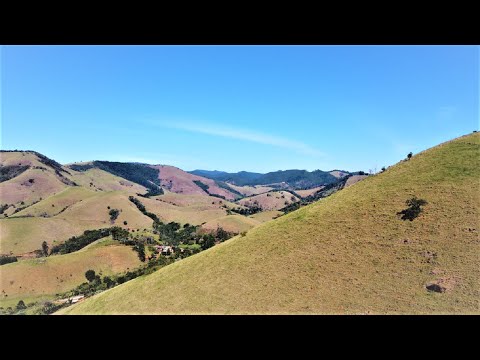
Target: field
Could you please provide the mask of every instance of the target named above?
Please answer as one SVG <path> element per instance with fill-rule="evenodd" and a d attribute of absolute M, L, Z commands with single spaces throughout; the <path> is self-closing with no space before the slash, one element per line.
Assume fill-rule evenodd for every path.
<path fill-rule="evenodd" d="M 303 190 L 295 190 L 296 193 L 302 197 L 306 197 L 309 196 L 322 189 L 325 186 L 320 186 L 311 189 Z"/>
<path fill-rule="evenodd" d="M 368 176 L 366 175 L 354 175 L 347 179 L 347 180 L 345 184 L 345 187 L 348 187 L 366 178 Z"/>
<path fill-rule="evenodd" d="M 229 232 L 239 233 L 245 231 L 247 231 L 255 226 L 259 225 L 261 223 L 258 220 L 240 215 L 234 214 L 236 215 L 229 215 L 209 221 L 201 227 L 207 230 L 215 230 L 220 227 Z"/>
<path fill-rule="evenodd" d="M 147 190 L 145 187 L 122 178 L 102 170 L 95 168 L 82 172 L 77 172 L 72 170 L 68 170 L 73 174 L 70 178 L 78 184 L 88 189 L 95 191 L 124 191 L 131 192 L 133 196 L 136 193 L 144 194 Z"/>
<path fill-rule="evenodd" d="M 266 186 L 259 185 L 253 186 L 237 186 L 229 183 L 228 186 L 229 186 L 233 189 L 246 196 L 259 195 L 257 194 L 265 193 L 271 190 L 273 190 L 273 188 Z"/>
<path fill-rule="evenodd" d="M 120 226 L 129 229 L 151 227 L 153 221 L 141 213 L 128 199 L 128 195 L 122 192 L 99 192 L 92 196 L 87 196 L 81 201 L 76 202 L 61 213 L 53 217 L 48 218 L 40 217 L 33 217 L 0 219 L 0 230 L 1 242 L 0 253 L 5 254 L 12 252 L 18 255 L 40 249 L 42 241 L 46 241 L 49 245 L 62 242 L 73 236 L 81 235 L 86 230 L 96 229 L 113 226 Z M 65 201 L 60 193 L 60 199 L 53 197 L 34 205 L 40 209 L 51 208 L 52 202 Z M 119 217 L 112 224 L 107 206 L 121 210 Z M 81 197 L 84 193 L 80 190 L 68 189 Z M 30 208 L 23 210 L 28 213 Z M 122 224 L 127 220 L 127 225 Z"/>
<path fill-rule="evenodd" d="M 119 244 L 110 238 L 106 238 L 97 241 L 79 251 L 73 253 L 20 261 L 15 263 L 0 266 L 1 293 L 0 298 L 0 307 L 15 306 L 20 299 L 26 302 L 53 298 L 56 294 L 70 290 L 86 281 L 84 274 L 89 268 L 106 275 L 121 272 L 139 266 L 140 262 L 136 253 L 130 247 Z"/>
<path fill-rule="evenodd" d="M 299 200 L 297 197 L 286 191 L 275 191 L 241 199 L 238 203 L 245 206 L 252 206 L 256 204 L 264 210 L 278 210 L 293 202 L 297 202 Z"/>
<path fill-rule="evenodd" d="M 170 265 L 148 276 L 133 280 L 60 312 L 74 314 L 146 314 L 163 313 L 256 314 L 292 314 L 430 314 L 479 313 L 480 297 L 479 236 L 480 134 L 471 134 L 417 154 L 410 161 L 403 161 L 382 173 L 368 178 L 315 203 L 251 229 L 245 237 L 238 236 L 201 253 Z M 414 195 L 428 201 L 419 217 L 411 221 L 402 221 L 397 213 L 406 207 L 405 201 Z M 446 291 L 441 293 L 428 291 L 425 286 L 433 281 L 445 285 Z"/>

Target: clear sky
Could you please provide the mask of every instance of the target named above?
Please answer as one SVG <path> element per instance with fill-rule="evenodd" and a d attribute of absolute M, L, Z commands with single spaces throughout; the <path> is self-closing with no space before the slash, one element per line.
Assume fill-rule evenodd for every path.
<path fill-rule="evenodd" d="M 33 149 L 62 163 L 92 160 L 133 161 L 174 165 L 185 170 L 204 169 L 211 170 L 264 172 L 288 169 L 325 170 L 338 169 L 367 171 L 396 163 L 410 151 L 417 152 L 479 128 L 479 47 L 469 46 L 30 46 L 2 46 L 1 54 L 1 149 Z"/>

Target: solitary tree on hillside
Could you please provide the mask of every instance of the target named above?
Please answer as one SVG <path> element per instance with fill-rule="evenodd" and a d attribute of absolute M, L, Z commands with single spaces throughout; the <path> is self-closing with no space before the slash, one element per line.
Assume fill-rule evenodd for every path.
<path fill-rule="evenodd" d="M 386 170 L 385 166 L 384 168 L 383 166 L 381 169 L 382 172 L 385 172 Z"/>
<path fill-rule="evenodd" d="M 20 300 L 17 304 L 16 309 L 19 310 L 23 310 L 27 308 L 23 300 Z"/>
<path fill-rule="evenodd" d="M 87 270 L 85 274 L 86 279 L 90 282 L 93 282 L 91 281 L 95 280 L 95 271 L 90 269 L 91 270 Z"/>
<path fill-rule="evenodd" d="M 48 253 L 49 247 L 46 241 L 43 241 L 42 246 L 42 251 L 44 255 L 44 256 L 48 256 Z"/>
<path fill-rule="evenodd" d="M 410 160 L 413 155 L 413 154 L 411 151 L 407 156 L 408 160 Z"/>

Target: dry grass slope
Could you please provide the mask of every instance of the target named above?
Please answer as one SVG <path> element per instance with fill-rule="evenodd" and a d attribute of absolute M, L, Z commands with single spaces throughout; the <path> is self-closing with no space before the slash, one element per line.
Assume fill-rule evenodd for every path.
<path fill-rule="evenodd" d="M 139 278 L 89 299 L 64 311 L 71 314 L 170 313 L 372 313 L 479 313 L 480 285 L 479 249 L 480 157 L 480 134 L 472 134 L 454 140 L 423 152 L 381 174 L 370 177 L 325 199 L 250 230 L 246 236 L 232 239 L 199 254 L 170 265 L 147 277 Z M 414 195 L 427 200 L 424 212 L 412 222 L 400 220 L 396 213 L 405 208 L 405 200 Z M 447 279 L 453 286 L 450 291 L 439 293 L 427 291 L 425 286 L 429 281 Z"/>

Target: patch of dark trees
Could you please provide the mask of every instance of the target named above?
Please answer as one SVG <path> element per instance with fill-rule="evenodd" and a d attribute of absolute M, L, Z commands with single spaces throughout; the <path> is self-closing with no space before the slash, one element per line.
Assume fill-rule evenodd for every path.
<path fill-rule="evenodd" d="M 145 164 L 102 161 L 95 161 L 91 164 L 95 167 L 138 184 L 154 191 L 158 189 L 160 185 L 159 174 L 159 170 L 151 167 Z"/>
<path fill-rule="evenodd" d="M 4 204 L 0 205 L 0 214 L 3 214 L 5 210 L 6 210 L 11 206 L 8 204 Z"/>
<path fill-rule="evenodd" d="M 121 212 L 117 209 L 110 209 L 109 212 L 110 217 L 110 221 L 113 223 L 118 217 L 120 213 Z"/>
<path fill-rule="evenodd" d="M 85 172 L 86 171 L 94 168 L 95 166 L 91 164 L 71 164 L 73 165 L 69 165 L 69 168 L 75 171 L 81 172 Z"/>
<path fill-rule="evenodd" d="M 0 265 L 9 264 L 7 263 L 17 262 L 18 260 L 16 256 L 6 255 L 0 255 Z"/>
<path fill-rule="evenodd" d="M 253 205 L 244 209 L 240 208 L 236 208 L 228 209 L 232 212 L 247 216 L 255 214 L 262 211 L 262 208 L 257 205 Z"/>
<path fill-rule="evenodd" d="M 205 192 L 210 195 L 209 190 L 208 192 L 209 186 L 210 185 L 205 184 L 199 180 L 193 180 L 194 183 L 198 186 Z"/>
<path fill-rule="evenodd" d="M 103 238 L 112 234 L 115 228 L 102 228 L 104 229 L 92 230 L 86 230 L 82 235 L 78 236 L 74 236 L 65 241 L 64 243 L 53 246 L 50 251 L 50 255 L 59 254 L 67 254 L 72 252 L 77 251 L 99 239 Z"/>
<path fill-rule="evenodd" d="M 10 165 L 6 166 L 0 166 L 0 183 L 11 179 L 16 177 L 28 169 L 30 167 L 27 165 Z"/>
<path fill-rule="evenodd" d="M 40 162 L 52 168 L 58 172 L 64 172 L 70 175 L 71 175 L 71 173 L 64 169 L 61 164 L 60 164 L 54 160 L 47 157 L 46 156 L 35 151 L 30 151 L 33 153 L 38 157 Z"/>

